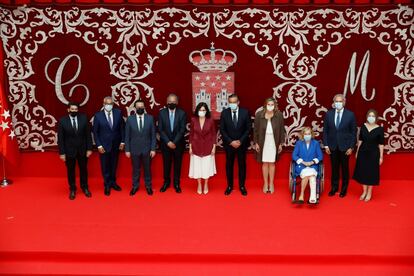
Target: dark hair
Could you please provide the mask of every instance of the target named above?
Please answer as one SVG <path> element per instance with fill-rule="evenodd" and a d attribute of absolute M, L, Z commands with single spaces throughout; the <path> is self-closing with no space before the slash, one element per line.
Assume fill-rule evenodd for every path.
<path fill-rule="evenodd" d="M 69 108 L 72 106 L 77 106 L 75 107 L 79 108 L 79 103 L 75 102 L 69 102 L 67 105 L 68 109 Z"/>
<path fill-rule="evenodd" d="M 207 104 L 205 102 L 201 102 L 196 106 L 194 114 L 197 117 L 199 117 L 198 113 L 201 108 L 204 107 L 206 110 L 206 117 L 209 118 L 210 118 L 210 111 Z"/>
<path fill-rule="evenodd" d="M 136 108 L 136 104 L 139 103 L 143 103 L 145 106 L 145 102 L 141 99 L 139 99 L 135 101 L 133 106 L 135 107 L 133 108 Z"/>
<path fill-rule="evenodd" d="M 237 94 L 233 93 L 234 94 L 230 94 L 228 97 L 228 99 L 233 98 L 237 98 L 237 100 L 239 100 L 239 96 Z"/>

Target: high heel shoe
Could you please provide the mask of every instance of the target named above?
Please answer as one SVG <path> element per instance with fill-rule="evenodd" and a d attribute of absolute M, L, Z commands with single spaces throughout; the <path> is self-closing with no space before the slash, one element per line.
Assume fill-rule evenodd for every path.
<path fill-rule="evenodd" d="M 361 200 L 365 200 L 366 196 L 366 194 L 362 194 L 359 199 L 359 200 L 363 201 Z"/>
<path fill-rule="evenodd" d="M 371 200 L 372 196 L 366 196 L 364 200 L 365 202 L 369 202 Z"/>
<path fill-rule="evenodd" d="M 269 186 L 269 191 L 272 195 L 273 194 L 275 189 L 274 190 L 274 185 L 272 182 Z"/>
<path fill-rule="evenodd" d="M 264 194 L 268 193 L 269 189 L 268 185 L 264 184 L 263 187 L 263 193 L 266 193 Z"/>
<path fill-rule="evenodd" d="M 200 196 L 202 193 L 202 189 L 201 185 L 199 185 L 197 191 L 197 192 Z"/>
<path fill-rule="evenodd" d="M 204 186 L 204 191 L 203 192 L 205 195 L 209 193 L 208 192 L 209 190 L 207 185 Z"/>

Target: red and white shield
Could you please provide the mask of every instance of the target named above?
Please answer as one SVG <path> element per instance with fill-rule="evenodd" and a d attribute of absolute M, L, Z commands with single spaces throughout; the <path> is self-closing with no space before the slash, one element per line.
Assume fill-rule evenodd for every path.
<path fill-rule="evenodd" d="M 219 119 L 220 117 L 221 111 L 228 107 L 228 95 L 234 93 L 234 72 L 200 72 L 198 73 L 192 73 L 193 106 L 193 110 L 201 102 L 205 102 L 209 107 L 213 119 Z"/>

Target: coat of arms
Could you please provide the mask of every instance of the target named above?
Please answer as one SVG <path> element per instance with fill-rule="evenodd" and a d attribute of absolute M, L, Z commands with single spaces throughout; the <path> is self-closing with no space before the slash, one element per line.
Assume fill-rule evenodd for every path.
<path fill-rule="evenodd" d="M 204 49 L 200 51 L 194 51 L 190 53 L 189 58 L 190 62 L 194 64 L 198 68 L 200 72 L 193 72 L 192 74 L 193 110 L 201 102 L 205 102 L 209 107 L 213 119 L 219 119 L 221 111 L 228 107 L 227 97 L 234 92 L 234 72 L 227 72 L 227 69 L 235 63 L 237 59 L 237 57 L 235 53 L 231 51 L 226 51 L 222 49 L 214 49 L 214 43 L 212 43 L 210 49 Z"/>

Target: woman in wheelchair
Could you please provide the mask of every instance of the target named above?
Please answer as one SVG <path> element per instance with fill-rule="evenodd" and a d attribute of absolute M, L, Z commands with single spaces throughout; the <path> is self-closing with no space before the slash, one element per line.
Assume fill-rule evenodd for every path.
<path fill-rule="evenodd" d="M 295 176 L 299 175 L 302 179 L 301 184 L 301 190 L 299 198 L 295 203 L 300 204 L 304 204 L 304 195 L 305 189 L 309 181 L 310 189 L 310 194 L 309 203 L 313 204 L 317 203 L 316 188 L 316 182 L 318 163 L 323 160 L 323 155 L 321 150 L 320 143 L 314 139 L 314 134 L 313 130 L 309 127 L 304 127 L 301 132 L 300 139 L 296 142 L 292 156 L 293 160 L 295 163 Z"/>

